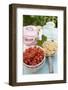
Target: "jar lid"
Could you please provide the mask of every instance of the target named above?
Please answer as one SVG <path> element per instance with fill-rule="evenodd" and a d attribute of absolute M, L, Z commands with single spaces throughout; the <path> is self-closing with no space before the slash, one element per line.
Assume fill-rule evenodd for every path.
<path fill-rule="evenodd" d="M 50 21 L 46 23 L 47 24 L 42 27 L 45 28 L 51 29 L 55 28 L 55 23 L 51 21 Z"/>
<path fill-rule="evenodd" d="M 37 36 L 38 32 L 37 28 L 35 27 L 37 26 L 28 25 L 30 26 L 24 26 L 24 36 Z"/>

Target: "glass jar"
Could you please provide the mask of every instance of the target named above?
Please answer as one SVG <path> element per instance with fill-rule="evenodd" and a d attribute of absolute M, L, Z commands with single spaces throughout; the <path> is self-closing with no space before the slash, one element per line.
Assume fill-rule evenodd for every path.
<path fill-rule="evenodd" d="M 30 26 L 24 26 L 24 44 L 28 46 L 32 45 L 36 45 L 38 37 L 38 31 L 36 27 L 37 26 L 28 25 Z"/>
<path fill-rule="evenodd" d="M 48 40 L 56 40 L 57 42 L 58 38 L 58 28 L 55 28 L 55 24 L 52 22 L 47 22 L 46 25 L 43 26 L 42 34 L 46 36 L 47 36 Z"/>

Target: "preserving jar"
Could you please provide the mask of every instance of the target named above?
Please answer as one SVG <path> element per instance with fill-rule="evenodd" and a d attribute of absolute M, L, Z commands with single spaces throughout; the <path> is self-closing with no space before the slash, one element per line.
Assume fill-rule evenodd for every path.
<path fill-rule="evenodd" d="M 24 26 L 24 44 L 29 46 L 30 45 L 36 45 L 38 37 L 38 31 L 36 27 L 37 26 L 30 25 L 28 26 Z"/>

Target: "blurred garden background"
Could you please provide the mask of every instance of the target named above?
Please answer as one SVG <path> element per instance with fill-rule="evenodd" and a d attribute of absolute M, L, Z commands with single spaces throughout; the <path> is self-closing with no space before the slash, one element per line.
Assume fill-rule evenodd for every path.
<path fill-rule="evenodd" d="M 58 17 L 56 16 L 42 16 L 30 15 L 23 15 L 23 26 L 32 25 L 38 26 L 38 25 L 42 26 L 46 25 L 47 22 L 51 21 L 55 23 L 55 27 L 57 27 L 58 19 Z"/>

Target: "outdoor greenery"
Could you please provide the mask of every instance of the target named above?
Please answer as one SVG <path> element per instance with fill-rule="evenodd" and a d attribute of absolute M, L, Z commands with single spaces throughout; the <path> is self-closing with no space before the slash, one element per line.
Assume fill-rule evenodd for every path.
<path fill-rule="evenodd" d="M 55 27 L 57 27 L 57 22 L 58 24 L 57 17 L 58 16 L 42 16 L 30 15 L 23 15 L 23 25 L 25 26 L 29 25 L 33 25 L 37 26 L 38 25 L 43 26 L 44 25 L 49 21 L 53 21 L 55 23 Z"/>

